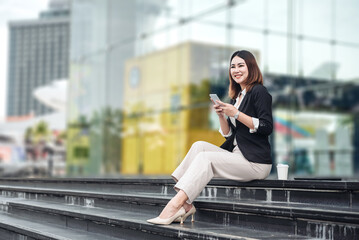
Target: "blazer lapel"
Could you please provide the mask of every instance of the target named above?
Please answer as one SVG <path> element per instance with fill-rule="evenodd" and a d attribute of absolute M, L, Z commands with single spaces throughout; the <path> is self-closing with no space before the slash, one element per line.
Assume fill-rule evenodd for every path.
<path fill-rule="evenodd" d="M 235 129 L 235 127 L 231 121 L 229 117 L 228 116 L 227 121 L 229 124 L 229 125 L 232 129 L 233 132 Z M 235 102 L 232 98 L 230 101 L 230 104 L 234 105 L 235 103 Z"/>
<path fill-rule="evenodd" d="M 243 99 L 242 100 L 242 101 L 238 109 L 238 110 L 242 112 L 244 107 L 246 104 L 249 98 L 250 93 L 246 93 Z"/>
<path fill-rule="evenodd" d="M 229 125 L 231 129 L 232 127 L 232 132 L 235 128 L 231 121 L 230 122 L 230 118 L 228 116 L 227 121 Z"/>

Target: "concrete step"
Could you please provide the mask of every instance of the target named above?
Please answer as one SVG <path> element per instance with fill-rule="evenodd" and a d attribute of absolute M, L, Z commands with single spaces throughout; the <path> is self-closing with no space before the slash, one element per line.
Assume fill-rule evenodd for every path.
<path fill-rule="evenodd" d="M 330 228 L 334 236 L 340 236 L 347 232 L 359 231 L 359 209 L 357 208 L 330 206 L 322 206 L 315 204 L 285 203 L 244 200 L 224 198 L 226 199 L 201 197 L 195 201 L 195 205 L 198 210 L 195 218 L 202 222 L 215 223 L 219 225 L 225 223 L 229 225 L 245 227 L 251 229 L 260 229 L 264 231 L 276 231 L 288 234 L 318 237 L 322 235 Z M 9 187 L 8 190 L 12 189 L 16 191 L 21 191 L 16 194 L 4 194 L 8 196 L 17 196 L 21 198 L 31 199 L 39 201 L 49 201 L 60 204 L 66 204 L 89 207 L 98 207 L 104 209 L 116 209 L 122 211 L 135 211 L 152 216 L 159 214 L 162 209 L 172 196 L 145 194 L 118 194 L 83 191 L 54 190 L 41 188 L 27 188 Z M 12 201 L 11 198 L 4 198 L 4 201 Z"/>
<path fill-rule="evenodd" d="M 41 222 L 36 222 L 31 219 L 24 219 L 18 216 L 15 216 L 10 214 L 2 213 L 0 216 L 0 240 L 20 239 L 27 240 L 72 240 L 74 239 L 79 240 L 121 240 L 124 238 L 110 237 L 105 235 L 92 233 L 75 229 L 70 229 L 66 227 L 62 227 L 55 225 L 49 224 L 43 221 Z"/>
<path fill-rule="evenodd" d="M 317 220 L 340 221 L 347 223 L 359 223 L 359 207 L 335 206 L 322 206 L 315 203 L 296 203 L 286 202 L 286 203 L 267 201 L 252 201 L 247 199 L 224 197 L 209 197 L 199 196 L 196 201 L 196 206 L 206 209 L 236 210 L 251 213 L 259 212 L 264 215 L 274 215 L 283 217 L 312 218 Z M 16 197 L 49 201 L 53 201 L 61 203 L 75 204 L 85 206 L 90 205 L 104 207 L 117 207 L 124 206 L 126 209 L 130 205 L 138 205 L 144 208 L 149 208 L 149 206 L 158 206 L 159 210 L 164 206 L 173 195 L 169 194 L 131 193 L 116 193 L 89 191 L 73 190 L 25 187 L 4 187 L 0 186 L 2 190 L 2 196 L 9 197 Z"/>
<path fill-rule="evenodd" d="M 211 181 L 201 194 L 202 197 L 221 198 L 233 198 L 274 202 L 301 203 L 314 203 L 319 205 L 334 206 L 338 206 L 359 207 L 359 182 L 355 181 L 315 181 L 303 180 L 297 181 L 267 180 L 261 180 L 244 183 L 228 180 L 216 179 Z M 174 181 L 168 178 L 158 179 L 147 178 L 143 179 L 64 179 L 60 178 L 56 179 L 18 179 L 0 179 L 0 189 L 6 190 L 5 186 L 52 188 L 56 189 L 59 188 L 71 190 L 84 190 L 100 192 L 125 193 L 146 193 L 166 195 L 172 195 L 176 193 L 173 189 Z"/>
<path fill-rule="evenodd" d="M 306 238 L 349 239 L 359 237 L 359 187 L 358 182 L 332 181 L 289 181 L 267 180 L 244 183 L 217 179 L 210 182 L 194 204 L 198 210 L 196 217 L 198 221 L 188 236 L 194 236 L 196 231 L 202 236 L 216 236 L 217 232 L 213 235 L 202 233 L 202 225 L 205 229 L 208 224 L 212 224 L 208 228 L 227 229 L 228 235 L 236 235 L 238 228 L 242 231 L 249 231 L 247 237 L 254 236 L 253 229 L 266 233 L 261 237 L 272 236 L 274 231 L 287 236 L 302 236 Z M 158 235 L 164 238 L 171 238 L 177 234 L 182 234 L 179 230 L 162 233 L 163 229 L 158 229 L 148 232 L 151 227 L 142 231 L 140 225 L 132 230 L 133 222 L 149 225 L 144 221 L 157 215 L 168 201 L 175 193 L 173 189 L 174 181 L 170 179 L 161 179 L 21 179 L 0 179 L 0 188 L 3 202 L 0 206 L 5 210 L 9 209 L 17 214 L 34 211 L 33 207 L 37 207 L 35 212 L 41 212 L 42 218 L 46 219 L 47 215 L 53 216 L 51 208 L 39 210 L 42 204 L 48 204 L 70 206 L 83 209 L 100 209 L 104 211 L 117 211 L 125 216 L 130 211 L 143 215 L 141 219 L 135 218 L 128 222 L 127 219 L 121 219 L 125 223 L 123 229 L 131 229 L 125 239 L 132 237 L 134 232 L 141 233 L 146 239 Z M 86 213 L 86 221 L 94 225 L 90 222 L 99 222 Z M 82 216 L 73 217 L 71 210 L 65 218 L 78 218 Z M 30 201 L 28 205 L 18 201 Z M 108 225 L 106 221 L 99 221 L 103 224 Z M 59 222 L 58 218 L 54 223 Z"/>
<path fill-rule="evenodd" d="M 14 215 L 19 216 L 24 219 L 28 219 L 32 221 L 45 221 L 52 224 L 57 224 L 62 227 L 64 226 L 94 233 L 99 233 L 129 239 L 224 239 L 313 239 L 312 237 L 298 236 L 272 231 L 263 231 L 256 229 L 251 229 L 239 226 L 235 226 L 228 223 L 221 224 L 199 221 L 192 223 L 189 220 L 183 225 L 176 223 L 167 226 L 153 225 L 146 222 L 146 219 L 154 217 L 154 213 L 144 213 L 141 211 L 137 211 L 110 209 L 106 209 L 94 207 L 84 207 L 80 206 L 46 202 L 34 201 L 22 199 L 14 199 L 9 202 L 8 209 L 8 213 Z"/>

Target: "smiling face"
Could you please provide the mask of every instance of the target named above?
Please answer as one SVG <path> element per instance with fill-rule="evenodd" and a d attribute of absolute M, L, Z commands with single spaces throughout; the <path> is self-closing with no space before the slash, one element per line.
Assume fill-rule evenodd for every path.
<path fill-rule="evenodd" d="M 248 69 L 244 59 L 241 58 L 237 56 L 235 56 L 232 60 L 231 62 L 230 71 L 232 79 L 239 84 L 240 84 L 242 89 L 246 88 L 245 87 L 245 82 L 248 76 Z"/>

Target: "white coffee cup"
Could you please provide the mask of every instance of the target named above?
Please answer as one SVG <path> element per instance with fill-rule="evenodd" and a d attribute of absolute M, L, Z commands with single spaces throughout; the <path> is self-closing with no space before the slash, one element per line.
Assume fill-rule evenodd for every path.
<path fill-rule="evenodd" d="M 277 164 L 277 168 L 278 178 L 280 180 L 287 180 L 288 178 L 288 170 L 289 166 L 285 164 Z"/>

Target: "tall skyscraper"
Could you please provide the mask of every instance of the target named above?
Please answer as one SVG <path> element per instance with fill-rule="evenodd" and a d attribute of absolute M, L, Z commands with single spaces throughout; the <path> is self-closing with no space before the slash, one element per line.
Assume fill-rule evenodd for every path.
<path fill-rule="evenodd" d="M 8 88 L 7 103 L 7 118 L 22 116 L 31 114 L 40 115 L 50 112 L 50 109 L 35 99 L 33 95 L 33 91 L 36 87 L 47 84 L 53 80 L 67 78 L 69 75 L 69 50 L 70 16 L 70 5 L 68 0 L 51 0 L 49 3 L 49 9 L 40 13 L 39 18 L 34 20 L 14 21 L 9 22 Z"/>

